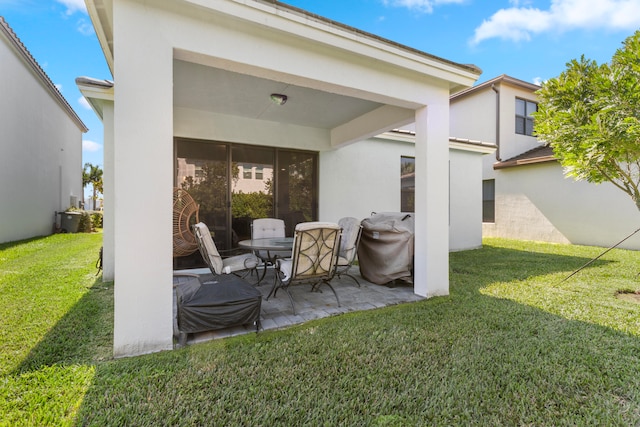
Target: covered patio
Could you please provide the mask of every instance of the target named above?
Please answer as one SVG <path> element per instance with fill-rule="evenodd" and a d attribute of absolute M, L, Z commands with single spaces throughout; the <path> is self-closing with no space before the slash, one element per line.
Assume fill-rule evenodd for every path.
<path fill-rule="evenodd" d="M 274 297 L 266 300 L 273 283 L 274 273 L 273 269 L 268 270 L 266 277 L 257 288 L 263 296 L 260 320 L 261 324 L 261 331 L 274 330 L 303 323 L 309 321 L 345 313 L 375 309 L 399 304 L 419 301 L 425 298 L 414 293 L 412 284 L 400 281 L 386 285 L 376 285 L 365 280 L 358 272 L 357 266 L 351 270 L 360 284 L 360 288 L 350 277 L 334 277 L 331 283 L 341 299 L 339 307 L 332 292 L 325 286 L 321 286 L 318 292 L 310 292 L 311 285 L 295 285 L 290 288 L 296 307 L 297 314 L 293 314 L 289 299 L 283 290 Z M 256 328 L 252 325 L 239 326 L 190 335 L 188 344 L 256 332 Z M 173 282 L 179 287 L 188 277 L 176 277 Z M 174 300 L 174 322 L 176 321 L 176 304 Z M 207 270 L 199 271 L 206 275 Z M 174 330 L 178 326 L 174 323 Z"/>
<path fill-rule="evenodd" d="M 374 211 L 400 211 L 399 156 L 415 156 L 415 278 L 413 292 L 421 298 L 449 294 L 449 95 L 473 85 L 481 72 L 476 66 L 454 63 L 272 0 L 157 0 L 152 3 L 129 0 L 87 0 L 88 9 L 115 82 L 80 79 L 78 85 L 104 123 L 104 194 L 105 198 L 104 279 L 115 280 L 114 356 L 127 356 L 172 348 L 172 194 L 176 181 L 176 140 L 185 139 L 234 147 L 274 147 L 279 150 L 300 150 L 317 155 L 317 211 L 313 220 L 335 222 L 344 215 L 364 218 Z M 416 140 L 403 145 L 383 145 L 375 136 L 412 124 Z M 287 95 L 286 105 L 275 105 L 270 94 Z"/>

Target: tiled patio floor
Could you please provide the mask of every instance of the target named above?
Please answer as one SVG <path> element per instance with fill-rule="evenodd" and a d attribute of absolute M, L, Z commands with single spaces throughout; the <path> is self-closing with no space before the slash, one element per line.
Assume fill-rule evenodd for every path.
<path fill-rule="evenodd" d="M 350 278 L 345 276 L 337 277 L 331 282 L 339 297 L 341 305 L 339 308 L 333 292 L 325 285 L 321 285 L 320 292 L 310 292 L 310 285 L 296 285 L 289 288 L 297 311 L 294 316 L 289 298 L 283 290 L 279 291 L 276 297 L 266 298 L 273 285 L 274 275 L 273 271 L 269 270 L 266 277 L 257 288 L 262 292 L 263 296 L 261 311 L 261 330 L 272 330 L 306 322 L 310 320 L 351 312 L 373 309 L 397 304 L 418 301 L 424 298 L 414 294 L 412 285 L 404 284 L 396 284 L 392 286 L 377 285 L 366 281 L 358 274 L 357 267 L 353 273 L 360 283 L 360 287 Z M 190 334 L 187 343 L 191 344 L 220 338 L 255 332 L 255 327 L 247 325 L 196 334 Z M 174 297 L 174 324 L 177 310 Z"/>

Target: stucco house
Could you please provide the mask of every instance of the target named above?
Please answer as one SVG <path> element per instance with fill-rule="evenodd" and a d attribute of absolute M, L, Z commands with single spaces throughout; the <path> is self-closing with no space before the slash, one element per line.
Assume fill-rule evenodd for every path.
<path fill-rule="evenodd" d="M 367 217 L 373 211 L 400 211 L 402 156 L 413 156 L 416 231 L 414 292 L 425 297 L 449 294 L 448 266 L 450 210 L 450 145 L 474 159 L 492 150 L 485 145 L 449 139 L 449 96 L 473 85 L 481 72 L 476 66 L 460 64 L 407 47 L 272 0 L 158 0 L 150 3 L 131 0 L 87 0 L 87 7 L 115 81 L 80 78 L 76 82 L 104 123 L 104 199 L 104 278 L 115 279 L 114 355 L 121 356 L 172 349 L 172 187 L 185 184 L 194 191 L 203 191 L 202 214 L 220 245 L 233 244 L 233 184 L 242 169 L 243 178 L 272 176 L 269 187 L 274 216 L 336 221 L 343 216 Z M 179 165 L 194 172 L 178 183 Z M 411 135 L 390 131 L 412 125 Z M 389 143 L 392 138 L 408 140 Z M 482 166 L 477 162 L 478 179 Z"/>
<path fill-rule="evenodd" d="M 78 207 L 82 199 L 82 134 L 88 130 L 74 111 L 6 21 L 0 16 L 0 127 L 2 134 L 0 141 L 0 220 L 0 243 L 50 234 L 54 231 L 55 214 L 72 206 Z"/>
<path fill-rule="evenodd" d="M 529 115 L 538 108 L 536 91 L 541 87 L 506 75 L 502 75 L 451 96 L 451 135 L 480 139 L 497 144 L 496 156 L 485 156 L 483 168 L 483 235 L 490 236 L 561 243 L 582 244 L 609 247 L 633 233 L 640 225 L 640 214 L 629 197 L 610 183 L 595 184 L 575 181 L 564 176 L 562 167 L 553 155 L 553 151 L 533 135 L 533 118 Z M 640 236 L 636 235 L 623 243 L 620 247 L 630 249 L 640 249 Z"/>

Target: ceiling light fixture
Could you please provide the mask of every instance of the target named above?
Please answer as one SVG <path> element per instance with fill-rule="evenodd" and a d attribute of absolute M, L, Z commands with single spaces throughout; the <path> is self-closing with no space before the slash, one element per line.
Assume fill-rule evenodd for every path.
<path fill-rule="evenodd" d="M 272 102 L 278 105 L 284 105 L 286 102 L 288 98 L 286 95 L 282 94 L 277 94 L 275 93 L 270 95 L 270 98 Z"/>

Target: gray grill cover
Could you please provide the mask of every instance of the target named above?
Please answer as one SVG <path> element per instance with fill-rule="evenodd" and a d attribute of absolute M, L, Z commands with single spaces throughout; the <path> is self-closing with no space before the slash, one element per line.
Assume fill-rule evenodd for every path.
<path fill-rule="evenodd" d="M 262 293 L 236 275 L 220 275 L 215 277 L 214 281 L 200 283 L 199 279 L 195 278 L 176 286 L 177 304 L 178 311 L 177 316 L 178 328 L 181 333 L 195 333 L 257 322 L 255 327 L 259 328 L 259 322 L 262 298 Z"/>
<path fill-rule="evenodd" d="M 362 221 L 362 235 L 358 250 L 358 257 L 361 275 L 367 280 L 375 284 L 386 284 L 397 279 L 411 280 L 413 268 L 414 250 L 414 218 L 412 214 L 398 213 L 378 213 Z"/>

